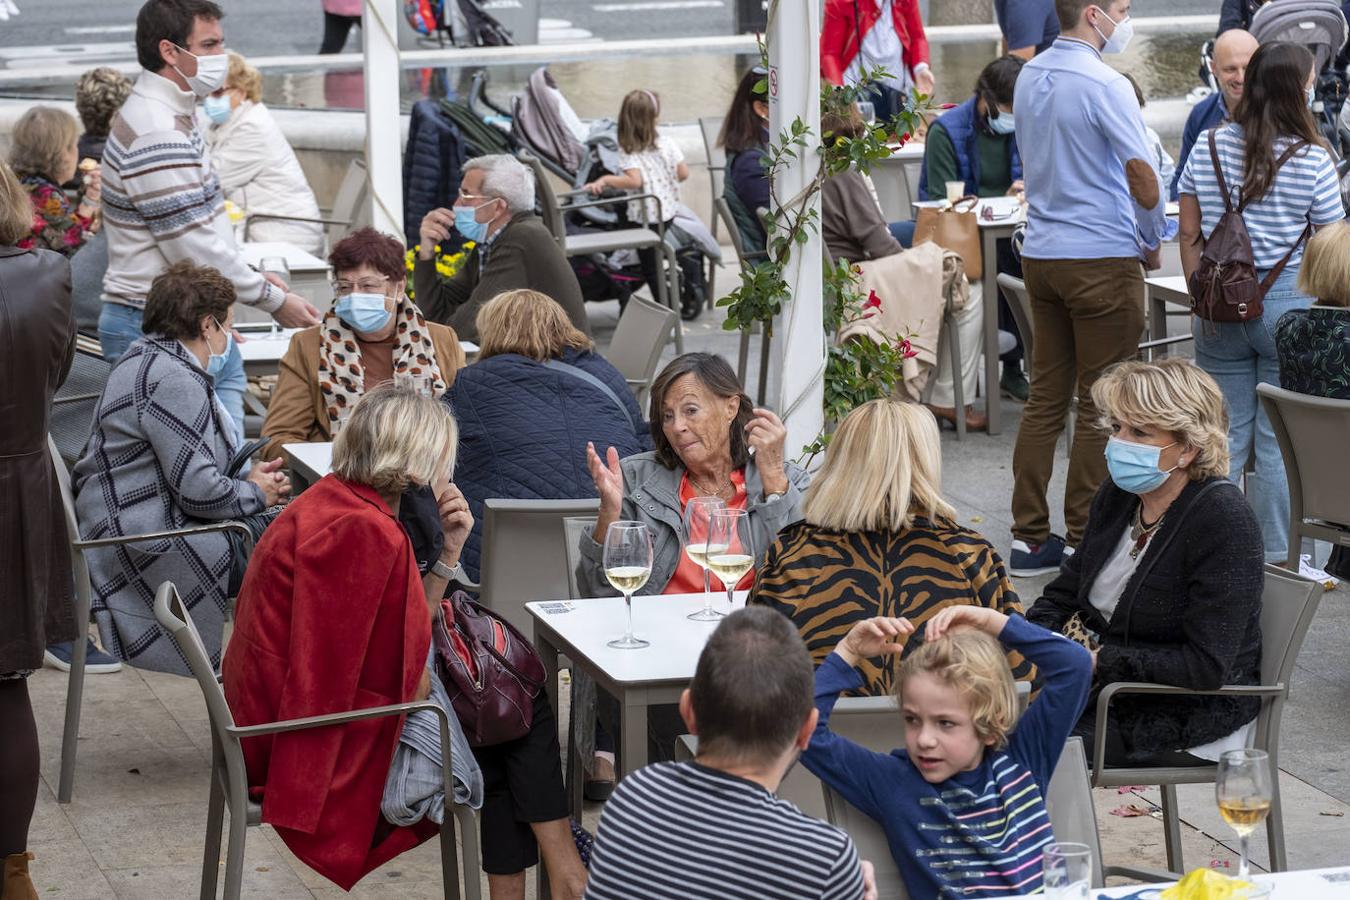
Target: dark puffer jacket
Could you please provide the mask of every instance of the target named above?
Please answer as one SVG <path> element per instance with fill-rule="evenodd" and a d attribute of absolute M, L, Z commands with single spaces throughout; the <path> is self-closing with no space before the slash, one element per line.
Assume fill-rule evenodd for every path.
<path fill-rule="evenodd" d="M 1125 681 L 1167 684 L 1198 690 L 1213 690 L 1225 684 L 1258 684 L 1261 653 L 1260 614 L 1264 574 L 1260 528 L 1240 489 L 1225 481 L 1198 497 L 1210 480 L 1189 483 L 1168 510 L 1159 531 L 1150 540 L 1108 623 L 1089 600 L 1089 591 L 1132 520 L 1140 499 L 1107 481 L 1094 497 L 1084 540 L 1028 612 L 1027 620 L 1058 632 L 1075 612 L 1100 637 L 1101 646 L 1094 675 L 1094 695 L 1085 714 L 1095 718 L 1095 692 L 1107 683 Z M 1170 697 L 1135 695 L 1113 700 L 1110 728 L 1119 730 L 1128 753 L 1142 755 L 1195 748 L 1229 735 L 1258 714 L 1259 699 L 1242 697 Z"/>
<path fill-rule="evenodd" d="M 457 126 L 441 112 L 436 100 L 421 100 L 414 104 L 410 120 L 408 139 L 403 166 L 404 218 L 405 236 L 408 248 L 419 244 L 421 219 L 432 209 L 451 206 L 455 200 L 462 176 L 461 169 L 467 154 L 465 143 Z"/>
<path fill-rule="evenodd" d="M 467 499 L 475 521 L 460 560 L 470 578 L 477 580 L 479 574 L 484 501 L 489 498 L 528 499 L 576 499 L 597 496 L 586 463 L 586 442 L 593 442 L 599 452 L 613 445 L 621 458 L 652 448 L 650 434 L 624 377 L 599 354 L 566 349 L 561 361 L 586 371 L 610 388 L 626 408 L 624 413 L 598 387 L 523 356 L 511 354 L 493 356 L 461 369 L 445 397 L 458 421 L 460 437 L 454 480 Z"/>

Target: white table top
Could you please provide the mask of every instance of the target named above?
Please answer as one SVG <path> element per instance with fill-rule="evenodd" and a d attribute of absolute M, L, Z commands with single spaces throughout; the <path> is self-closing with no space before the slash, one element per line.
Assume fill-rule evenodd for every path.
<path fill-rule="evenodd" d="M 1185 277 L 1181 275 L 1146 277 L 1146 285 L 1166 292 L 1185 295 L 1189 296 L 1189 290 Z"/>
<path fill-rule="evenodd" d="M 327 262 L 292 244 L 284 242 L 243 242 L 240 246 L 243 257 L 249 265 L 256 267 L 264 257 L 285 257 L 288 267 L 292 272 L 301 271 L 327 271 L 329 267 Z"/>
<path fill-rule="evenodd" d="M 331 472 L 332 458 L 332 442 L 314 442 L 312 443 L 292 443 L 284 444 L 282 449 L 290 461 L 292 469 L 298 470 L 303 477 L 311 483 L 316 482 Z"/>
<path fill-rule="evenodd" d="M 1350 866 L 1257 875 L 1252 880 L 1273 883 L 1272 900 L 1343 900 L 1350 897 Z M 1121 898 L 1133 896 L 1146 888 L 1138 884 L 1092 890 L 1089 895 L 1095 900 Z M 1145 893 L 1141 900 L 1155 900 L 1162 889 L 1175 882 L 1157 885 L 1156 890 Z M 1044 900 L 1044 894 L 1009 898 L 1007 900 Z"/>
<path fill-rule="evenodd" d="M 889 160 L 906 162 L 920 160 L 924 157 L 925 149 L 925 143 L 916 141 L 911 141 L 899 147 L 893 144 L 887 145 L 891 152 Z M 883 163 L 888 160 L 884 158 L 876 161 Z"/>
<path fill-rule="evenodd" d="M 1025 205 L 1014 197 L 991 197 L 979 199 L 974 210 L 981 228 L 1006 227 L 1017 225 L 1025 221 Z M 916 210 L 922 208 L 934 208 L 946 205 L 944 200 L 916 201 L 912 204 Z M 996 218 L 989 220 L 983 219 L 983 210 L 989 207 Z"/>
<path fill-rule="evenodd" d="M 242 358 L 246 364 L 278 363 L 288 348 L 292 336 L 302 329 L 278 329 L 276 333 L 272 332 L 270 326 L 259 323 L 249 323 L 243 326 L 235 325 L 246 340 L 238 344 Z M 478 353 L 479 347 L 474 342 L 460 340 L 459 344 L 467 357 Z"/>
<path fill-rule="evenodd" d="M 579 655 L 619 684 L 634 685 L 692 681 L 699 654 L 718 623 L 689 620 L 686 616 L 702 608 L 705 598 L 699 593 L 639 596 L 633 598 L 633 626 L 635 635 L 651 642 L 650 647 L 634 650 L 615 649 L 606 645 L 608 641 L 622 636 L 625 622 L 623 597 L 594 598 L 571 601 L 539 601 L 527 603 L 526 608 L 535 619 L 553 630 L 569 646 L 556 648 L 574 658 Z M 713 608 L 724 613 L 728 611 L 726 592 L 713 588 Z M 734 608 L 743 608 L 748 591 L 736 591 Z"/>

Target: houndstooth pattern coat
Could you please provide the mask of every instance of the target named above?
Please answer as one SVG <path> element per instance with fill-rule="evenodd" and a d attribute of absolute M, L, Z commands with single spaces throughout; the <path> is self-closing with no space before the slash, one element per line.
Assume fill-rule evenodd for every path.
<path fill-rule="evenodd" d="M 148 336 L 134 343 L 113 369 L 98 406 L 89 447 L 74 469 L 77 517 L 85 540 L 190 527 L 263 512 L 265 495 L 257 485 L 224 475 L 234 450 L 225 412 L 216 398 L 209 375 L 177 340 Z M 187 665 L 153 616 L 154 593 L 161 582 L 174 582 L 215 664 L 219 664 L 231 560 L 229 540 L 221 532 L 87 551 L 93 596 L 92 608 L 105 648 L 139 668 L 188 674 Z"/>

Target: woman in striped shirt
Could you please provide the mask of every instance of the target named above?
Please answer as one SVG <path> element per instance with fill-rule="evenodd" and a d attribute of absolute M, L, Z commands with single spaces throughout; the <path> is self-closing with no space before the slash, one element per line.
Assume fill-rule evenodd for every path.
<path fill-rule="evenodd" d="M 1290 309 L 1306 309 L 1313 300 L 1296 289 L 1305 232 L 1344 218 L 1334 164 L 1309 113 L 1315 76 L 1313 57 L 1303 46 L 1275 42 L 1260 47 L 1249 64 L 1243 98 L 1234 111 L 1231 122 L 1214 130 L 1215 153 L 1235 208 L 1242 198 L 1248 202 L 1241 214 L 1248 231 L 1258 279 L 1263 279 L 1287 257 L 1286 263 L 1265 297 L 1262 318 L 1239 323 L 1192 320 L 1196 362 L 1219 383 L 1229 410 L 1230 478 L 1237 481 L 1255 444 L 1255 474 L 1249 496 L 1262 531 L 1266 561 L 1283 561 L 1287 556 L 1289 501 L 1282 457 L 1269 421 L 1256 400 L 1256 383 L 1279 384 L 1278 359 L 1273 339 L 1277 319 Z M 1187 278 L 1198 267 L 1204 246 L 1225 210 L 1207 134 L 1201 134 L 1179 180 L 1181 257 Z M 1279 167 L 1276 162 L 1292 147 L 1303 144 Z"/>

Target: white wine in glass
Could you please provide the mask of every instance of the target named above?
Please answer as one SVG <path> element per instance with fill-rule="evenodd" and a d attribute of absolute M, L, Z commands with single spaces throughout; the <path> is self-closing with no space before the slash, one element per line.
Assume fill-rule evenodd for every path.
<path fill-rule="evenodd" d="M 1249 879 L 1248 843 L 1251 832 L 1268 817 L 1273 796 L 1272 779 L 1268 755 L 1262 750 L 1237 750 L 1224 753 L 1219 762 L 1219 769 L 1215 785 L 1216 799 L 1222 816 L 1240 837 L 1240 861 L 1238 879 Z"/>
<path fill-rule="evenodd" d="M 689 615 L 690 619 L 701 621 L 716 621 L 724 615 L 712 609 L 710 579 L 707 560 L 710 551 L 718 551 L 718 545 L 710 544 L 711 514 L 716 510 L 725 508 L 725 502 L 718 497 L 702 496 L 691 498 L 685 506 L 683 536 L 686 553 L 693 562 L 704 570 L 704 608 Z"/>
<path fill-rule="evenodd" d="M 743 509 L 725 508 L 712 512 L 709 551 L 707 555 L 708 569 L 721 580 L 727 592 L 728 606 L 732 605 L 735 586 L 754 565 L 754 550 L 750 532 L 748 512 Z"/>
<path fill-rule="evenodd" d="M 620 649 L 636 649 L 649 646 L 649 642 L 634 636 L 632 628 L 632 595 L 646 584 L 650 576 L 653 558 L 653 551 L 650 531 L 644 523 L 631 521 L 616 521 L 608 526 L 603 551 L 603 567 L 606 577 L 614 588 L 624 595 L 626 610 L 626 627 L 623 637 L 608 642 L 609 646 Z"/>

